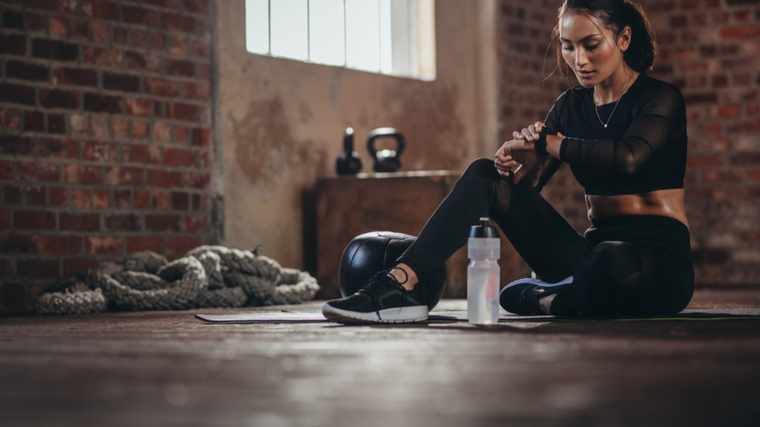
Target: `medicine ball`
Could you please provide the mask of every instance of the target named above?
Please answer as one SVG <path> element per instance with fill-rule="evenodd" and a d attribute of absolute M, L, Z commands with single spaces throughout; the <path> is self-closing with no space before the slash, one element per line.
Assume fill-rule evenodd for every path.
<path fill-rule="evenodd" d="M 416 240 L 416 236 L 393 232 L 382 231 L 365 233 L 354 238 L 346 247 L 341 258 L 339 270 L 339 285 L 343 297 L 355 294 L 376 272 L 393 267 L 397 258 Z M 444 289 L 447 273 L 445 263 L 441 263 L 422 286 L 427 305 L 432 310 L 441 299 Z"/>

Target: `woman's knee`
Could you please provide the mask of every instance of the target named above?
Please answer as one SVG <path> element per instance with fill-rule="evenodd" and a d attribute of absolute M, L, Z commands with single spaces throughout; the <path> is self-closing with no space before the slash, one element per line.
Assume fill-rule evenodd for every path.
<path fill-rule="evenodd" d="M 467 167 L 466 172 L 488 173 L 491 169 L 495 170 L 494 160 L 486 158 L 479 158 L 472 161 Z"/>
<path fill-rule="evenodd" d="M 468 189 L 465 191 L 477 191 L 483 188 L 489 195 L 489 199 L 493 198 L 497 183 L 501 181 L 500 176 L 496 170 L 493 159 L 482 158 L 472 161 L 464 172 L 460 177 L 457 183 L 457 187 L 461 189 Z"/>
<path fill-rule="evenodd" d="M 482 177 L 491 180 L 499 178 L 499 175 L 495 167 L 494 160 L 486 158 L 480 158 L 471 162 L 468 166 L 463 175 L 469 177 Z"/>

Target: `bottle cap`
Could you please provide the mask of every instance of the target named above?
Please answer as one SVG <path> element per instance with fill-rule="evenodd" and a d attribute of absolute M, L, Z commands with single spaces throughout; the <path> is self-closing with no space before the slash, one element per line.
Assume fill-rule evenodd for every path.
<path fill-rule="evenodd" d="M 499 233 L 497 228 L 489 225 L 489 218 L 485 217 L 481 217 L 479 225 L 472 226 L 469 237 L 472 238 L 499 238 Z"/>

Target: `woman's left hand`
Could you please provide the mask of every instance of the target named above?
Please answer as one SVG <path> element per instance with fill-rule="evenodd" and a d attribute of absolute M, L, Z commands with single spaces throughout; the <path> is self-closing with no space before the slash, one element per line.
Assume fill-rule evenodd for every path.
<path fill-rule="evenodd" d="M 526 140 L 524 136 L 517 132 L 513 132 L 515 139 L 505 142 L 495 155 L 495 166 L 499 174 L 503 176 L 508 176 L 513 173 L 513 183 L 516 184 L 536 167 L 539 162 L 539 157 L 534 148 L 534 144 Z"/>

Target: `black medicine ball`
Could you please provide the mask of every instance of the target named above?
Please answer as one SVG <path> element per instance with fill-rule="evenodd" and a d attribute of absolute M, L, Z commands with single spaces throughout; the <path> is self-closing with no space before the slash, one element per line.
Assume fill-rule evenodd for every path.
<path fill-rule="evenodd" d="M 341 258 L 339 270 L 339 286 L 343 297 L 351 295 L 360 289 L 376 272 L 393 267 L 397 258 L 416 240 L 415 236 L 394 232 L 383 231 L 365 233 L 354 238 L 346 247 Z M 444 290 L 447 272 L 443 262 L 431 275 L 423 285 L 423 292 L 428 306 L 431 311 L 440 300 Z"/>

